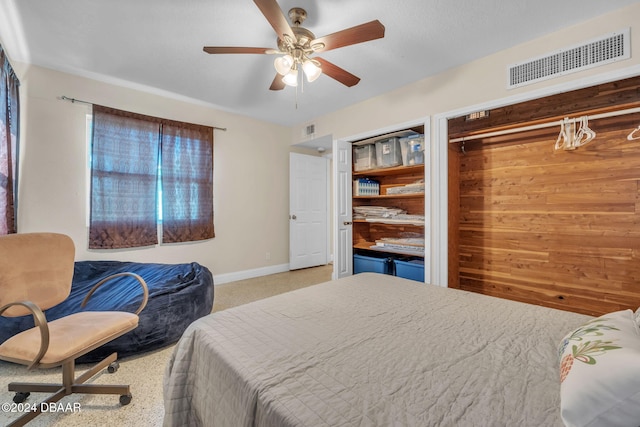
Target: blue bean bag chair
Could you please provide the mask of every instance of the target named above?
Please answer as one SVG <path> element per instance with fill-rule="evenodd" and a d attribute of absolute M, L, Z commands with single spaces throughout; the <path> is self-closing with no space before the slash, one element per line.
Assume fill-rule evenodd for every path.
<path fill-rule="evenodd" d="M 94 363 L 114 352 L 118 353 L 119 358 L 161 348 L 178 341 L 187 326 L 195 320 L 210 313 L 213 306 L 214 295 L 213 276 L 207 268 L 197 263 L 173 264 L 164 264 L 106 261 L 80 261 L 75 263 L 71 294 L 64 302 L 45 311 L 46 320 L 53 320 L 78 311 L 102 311 L 119 310 L 135 312 L 141 304 L 143 292 L 139 283 L 134 277 L 125 276 L 112 279 L 105 283 L 92 295 L 84 309 L 80 305 L 90 289 L 100 280 L 113 274 L 125 272 L 136 273 L 144 279 L 148 286 L 149 296 L 147 305 L 139 315 L 139 324 L 137 328 L 78 359 L 79 363 Z M 0 316 L 0 343 L 17 333 L 33 327 L 33 319 L 31 315 L 13 318 Z"/>

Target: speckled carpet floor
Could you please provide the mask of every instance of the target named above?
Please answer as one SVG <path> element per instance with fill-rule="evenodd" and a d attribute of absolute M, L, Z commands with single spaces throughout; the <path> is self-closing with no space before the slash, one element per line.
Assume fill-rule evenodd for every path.
<path fill-rule="evenodd" d="M 84 395 L 78 394 L 64 397 L 55 409 L 62 408 L 64 412 L 49 412 L 41 414 L 27 425 L 44 427 L 55 426 L 63 427 L 90 426 L 161 426 L 164 413 L 162 395 L 162 383 L 165 367 L 174 347 L 172 345 L 160 350 L 126 358 L 120 360 L 120 368 L 115 374 L 101 373 L 88 383 L 99 384 L 131 384 L 133 399 L 129 405 L 121 406 L 116 395 Z M 281 273 L 215 286 L 214 306 L 213 311 L 218 311 L 303 287 L 323 282 L 331 279 L 332 265 Z M 61 368 L 27 371 L 25 366 L 0 361 L 0 404 L 12 403 L 14 393 L 7 391 L 6 384 L 11 381 L 52 383 L 61 382 Z M 0 415 L 0 425 L 5 426 L 20 415 L 3 405 Z M 25 403 L 37 403 L 49 395 L 42 393 L 33 393 Z M 77 365 L 76 376 L 88 369 L 91 365 Z"/>

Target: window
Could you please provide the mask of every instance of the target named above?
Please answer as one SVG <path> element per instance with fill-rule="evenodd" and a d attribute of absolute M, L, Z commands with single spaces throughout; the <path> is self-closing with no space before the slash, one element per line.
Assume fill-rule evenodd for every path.
<path fill-rule="evenodd" d="M 7 59 L 4 51 L 0 45 L 0 235 L 17 232 L 16 222 L 17 202 L 17 178 L 19 127 L 19 96 L 18 91 L 19 81 Z"/>
<path fill-rule="evenodd" d="M 161 210 L 162 214 L 161 238 L 163 243 L 173 243 L 208 239 L 214 237 L 213 218 L 213 128 L 151 117 L 94 105 L 91 156 L 91 193 L 89 247 L 94 249 L 123 248 L 153 245 L 158 243 L 157 226 Z"/>

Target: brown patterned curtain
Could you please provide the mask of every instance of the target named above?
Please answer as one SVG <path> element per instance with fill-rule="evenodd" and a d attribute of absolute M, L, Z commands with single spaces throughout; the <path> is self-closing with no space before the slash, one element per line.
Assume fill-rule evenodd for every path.
<path fill-rule="evenodd" d="M 161 153 L 162 206 L 162 243 L 170 243 L 203 240 L 214 238 L 213 213 L 213 128 L 190 124 L 164 121 L 162 126 Z"/>
<path fill-rule="evenodd" d="M 157 218 L 156 213 L 157 199 L 158 166 L 160 143 L 160 120 L 145 116 L 95 105 L 93 105 L 93 123 L 91 165 L 91 199 L 89 237 L 89 249 L 103 249 L 126 248 L 153 245 L 157 243 Z"/>
<path fill-rule="evenodd" d="M 19 139 L 19 81 L 10 64 L 1 45 L 0 48 L 0 235 L 8 234 L 17 232 L 16 220 L 17 202 L 17 174 Z"/>
<path fill-rule="evenodd" d="M 159 189 L 162 196 L 162 243 L 170 243 L 202 240 L 214 237 L 213 218 L 213 128 L 204 126 L 167 120 L 94 105 L 93 110 L 92 164 L 91 173 L 91 211 L 89 237 L 89 248 L 98 249 L 128 248 L 157 244 L 158 202 Z M 161 187 L 157 186 L 161 176 Z"/>

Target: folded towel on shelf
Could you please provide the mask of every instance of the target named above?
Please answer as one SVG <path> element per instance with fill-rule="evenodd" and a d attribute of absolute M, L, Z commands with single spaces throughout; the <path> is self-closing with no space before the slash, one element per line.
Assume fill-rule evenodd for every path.
<path fill-rule="evenodd" d="M 420 180 L 413 183 L 399 186 L 391 187 L 387 188 L 386 193 L 387 195 L 410 194 L 416 194 L 425 192 L 425 185 L 424 180 Z"/>
<path fill-rule="evenodd" d="M 391 218 L 396 216 L 400 214 L 405 214 L 406 211 L 398 208 L 394 208 L 379 206 L 359 206 L 353 207 L 354 215 L 354 219 L 363 218 L 373 217 L 380 218 Z"/>

